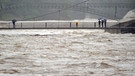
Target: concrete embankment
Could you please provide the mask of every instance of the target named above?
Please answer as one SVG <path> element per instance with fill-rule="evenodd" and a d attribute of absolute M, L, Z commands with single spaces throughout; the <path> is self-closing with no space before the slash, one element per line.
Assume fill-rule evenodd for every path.
<path fill-rule="evenodd" d="M 106 29 L 107 32 L 114 33 L 133 33 L 134 35 L 135 31 L 135 20 L 131 20 L 127 21 L 122 21 L 118 24 L 111 26 L 110 28 Z"/>

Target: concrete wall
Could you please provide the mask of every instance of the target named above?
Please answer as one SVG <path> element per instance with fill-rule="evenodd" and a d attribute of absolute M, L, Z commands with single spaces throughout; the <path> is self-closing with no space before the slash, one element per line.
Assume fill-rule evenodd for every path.
<path fill-rule="evenodd" d="M 83 2 L 83 0 L 37 0 L 30 0 L 32 1 L 25 0 L 7 1 L 0 0 L 0 20 L 10 20 L 14 19 L 21 20 L 25 19 L 34 20 L 34 19 L 39 20 L 60 20 L 58 19 L 65 20 L 83 19 L 86 17 L 86 13 L 88 14 L 90 18 L 96 18 L 103 17 L 113 19 L 119 19 L 123 17 L 128 11 L 134 8 L 135 8 L 135 1 L 133 0 L 99 0 L 90 0 L 88 3 L 88 8 L 90 9 L 87 9 L 87 7 L 85 3 L 82 3 L 78 5 L 75 4 L 77 4 L 81 2 Z M 73 5 L 77 5 L 76 6 L 66 10 L 60 12 L 60 16 L 59 17 L 59 12 L 51 14 L 48 14 L 56 11 L 64 9 L 68 7 L 71 7 Z M 40 15 L 44 15 L 46 16 L 42 16 Z M 37 16 L 41 16 L 40 18 Z M 38 18 L 34 18 L 36 17 L 38 17 Z M 30 18 L 32 19 L 29 19 Z"/>

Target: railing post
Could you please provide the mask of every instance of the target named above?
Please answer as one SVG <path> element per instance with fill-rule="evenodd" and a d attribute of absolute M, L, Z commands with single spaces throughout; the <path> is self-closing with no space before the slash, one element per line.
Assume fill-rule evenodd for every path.
<path fill-rule="evenodd" d="M 9 29 L 10 27 L 10 22 L 9 24 Z"/>
<path fill-rule="evenodd" d="M 70 29 L 72 25 L 70 21 Z"/>
<path fill-rule="evenodd" d="M 21 24 L 21 29 L 22 27 L 22 22 Z"/>
<path fill-rule="evenodd" d="M 104 29 L 105 27 L 105 32 L 107 32 L 107 26 L 105 22 L 105 26 Z"/>
<path fill-rule="evenodd" d="M 84 21 L 82 24 L 82 28 L 84 28 Z"/>
<path fill-rule="evenodd" d="M 47 23 L 45 23 L 45 28 L 47 28 Z"/>
<path fill-rule="evenodd" d="M 96 22 L 94 22 L 94 28 L 96 28 Z"/>
<path fill-rule="evenodd" d="M 33 22 L 33 24 L 33 30 L 35 27 Z"/>
<path fill-rule="evenodd" d="M 119 22 L 119 27 L 120 29 L 121 25 Z"/>

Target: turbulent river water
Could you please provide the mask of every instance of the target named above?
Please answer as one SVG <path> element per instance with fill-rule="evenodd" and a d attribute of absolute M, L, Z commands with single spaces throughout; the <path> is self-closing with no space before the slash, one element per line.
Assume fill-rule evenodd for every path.
<path fill-rule="evenodd" d="M 71 30 L 56 30 L 51 29 L 47 30 L 0 30 L 0 76 L 134 76 L 135 74 L 135 35 L 133 34 L 112 34 L 105 32 L 102 30 L 86 30 L 81 29 Z"/>

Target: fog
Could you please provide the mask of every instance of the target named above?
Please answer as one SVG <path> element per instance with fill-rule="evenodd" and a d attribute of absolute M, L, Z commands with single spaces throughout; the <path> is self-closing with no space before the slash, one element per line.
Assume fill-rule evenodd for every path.
<path fill-rule="evenodd" d="M 86 18 L 86 14 L 87 14 L 89 18 L 93 18 L 98 19 L 96 18 L 102 17 L 112 19 L 119 19 L 123 18 L 126 13 L 131 10 L 135 8 L 135 1 L 133 0 L 98 0 L 91 0 L 88 2 L 87 3 L 82 0 L 29 0 L 31 1 L 25 0 L 11 0 L 13 1 L 7 0 L 0 0 L 0 20 L 10 20 L 14 19 L 21 20 L 67 20 L 82 19 Z M 57 11 L 62 10 L 59 12 Z"/>

